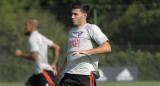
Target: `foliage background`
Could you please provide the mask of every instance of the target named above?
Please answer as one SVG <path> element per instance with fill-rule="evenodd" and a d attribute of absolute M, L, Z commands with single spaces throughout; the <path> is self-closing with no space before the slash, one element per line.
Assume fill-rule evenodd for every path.
<path fill-rule="evenodd" d="M 159 53 L 160 45 L 160 33 L 159 35 L 160 29 L 160 1 L 158 0 L 0 0 L 0 81 L 2 82 L 25 81 L 32 73 L 32 62 L 27 60 L 15 57 L 14 53 L 15 49 L 19 48 L 23 50 L 24 52 L 28 53 L 27 46 L 27 38 L 23 34 L 23 29 L 25 20 L 30 17 L 35 17 L 39 19 L 40 23 L 39 28 L 39 32 L 45 35 L 50 39 L 61 46 L 60 57 L 57 66 L 59 67 L 64 61 L 66 53 L 67 46 L 68 32 L 72 25 L 70 17 L 71 15 L 71 6 L 73 2 L 80 1 L 84 1 L 90 4 L 91 8 L 91 11 L 88 22 L 92 24 L 94 20 L 93 11 L 95 7 L 97 10 L 97 24 L 110 40 L 110 43 L 112 47 L 112 53 L 108 54 L 103 54 L 102 53 L 99 66 L 137 66 L 139 70 L 139 80 L 143 81 L 150 80 L 160 80 L 159 74 L 160 70 L 160 51 Z M 49 50 L 49 56 L 50 62 L 52 59 L 52 54 Z"/>

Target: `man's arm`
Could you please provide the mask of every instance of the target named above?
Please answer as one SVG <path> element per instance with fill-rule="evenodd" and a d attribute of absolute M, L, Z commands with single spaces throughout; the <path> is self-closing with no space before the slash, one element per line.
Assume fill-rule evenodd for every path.
<path fill-rule="evenodd" d="M 57 44 L 54 43 L 51 47 L 51 48 L 53 51 L 54 56 L 53 59 L 52 64 L 55 64 L 55 66 L 58 60 L 60 48 Z"/>
<path fill-rule="evenodd" d="M 19 57 L 25 58 L 30 60 L 35 61 L 38 59 L 38 52 L 33 52 L 30 54 L 26 54 L 21 51 L 22 50 L 17 49 L 15 52 L 15 55 Z"/>
<path fill-rule="evenodd" d="M 54 43 L 51 47 L 51 48 L 53 51 L 54 56 L 53 59 L 51 66 L 54 71 L 53 71 L 55 76 L 56 74 L 57 76 L 56 64 L 58 60 L 60 48 L 57 44 Z"/>
<path fill-rule="evenodd" d="M 65 61 L 62 66 L 58 69 L 58 73 L 59 77 L 61 77 L 61 73 L 65 68 L 67 64 L 67 56 L 65 60 Z"/>
<path fill-rule="evenodd" d="M 99 47 L 88 50 L 80 50 L 74 51 L 73 55 L 78 54 L 76 53 L 85 54 L 98 54 L 107 53 L 111 52 L 111 47 L 108 41 L 105 42 L 101 45 Z"/>

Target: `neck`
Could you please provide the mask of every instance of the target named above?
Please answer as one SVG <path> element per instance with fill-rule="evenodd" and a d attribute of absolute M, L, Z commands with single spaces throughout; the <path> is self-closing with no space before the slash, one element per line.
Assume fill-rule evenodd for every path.
<path fill-rule="evenodd" d="M 78 28 L 84 26 L 86 23 L 87 25 L 87 22 L 83 22 L 82 24 L 75 26 Z"/>

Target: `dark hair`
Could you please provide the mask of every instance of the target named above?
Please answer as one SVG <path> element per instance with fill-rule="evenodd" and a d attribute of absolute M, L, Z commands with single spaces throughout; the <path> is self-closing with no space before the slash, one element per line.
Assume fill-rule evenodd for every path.
<path fill-rule="evenodd" d="M 86 3 L 82 2 L 78 2 L 72 5 L 72 9 L 79 9 L 83 12 L 89 14 L 90 10 L 90 6 Z"/>

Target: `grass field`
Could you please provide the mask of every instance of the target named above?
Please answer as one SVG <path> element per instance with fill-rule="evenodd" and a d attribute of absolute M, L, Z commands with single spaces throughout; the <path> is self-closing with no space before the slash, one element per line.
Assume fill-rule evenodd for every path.
<path fill-rule="evenodd" d="M 154 81 L 150 81 L 146 82 L 99 82 L 98 81 L 97 86 L 160 86 L 160 80 L 159 82 L 157 81 L 158 82 Z M 24 86 L 23 83 L 0 83 L 0 86 Z"/>

